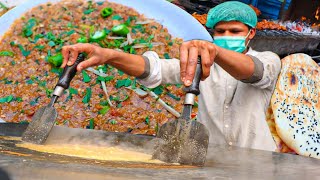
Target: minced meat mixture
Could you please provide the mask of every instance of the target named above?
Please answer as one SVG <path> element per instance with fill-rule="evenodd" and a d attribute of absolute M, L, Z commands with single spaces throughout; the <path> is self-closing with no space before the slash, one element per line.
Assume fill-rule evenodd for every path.
<path fill-rule="evenodd" d="M 61 1 L 55 4 L 50 3 L 41 5 L 34 8 L 15 21 L 11 28 L 1 40 L 0 53 L 0 118 L 8 122 L 30 122 L 36 110 L 48 104 L 53 90 L 62 71 L 60 67 L 55 67 L 47 62 L 50 57 L 59 54 L 63 45 L 75 44 L 79 38 L 88 38 L 97 31 L 105 31 L 107 35 L 104 39 L 94 44 L 107 48 L 117 49 L 126 52 L 137 54 L 150 50 L 155 51 L 164 59 L 179 58 L 179 46 L 183 40 L 172 38 L 167 29 L 160 24 L 143 16 L 133 9 L 122 5 L 108 2 Z M 136 134 L 142 134 L 155 135 L 156 131 L 163 123 L 176 118 L 162 106 L 151 96 L 141 97 L 128 88 L 145 88 L 136 83 L 135 79 L 108 65 L 93 68 L 100 69 L 108 76 L 103 78 L 89 71 L 79 72 L 72 81 L 70 87 L 54 106 L 59 114 L 55 124 L 79 128 L 91 128 L 119 132 L 128 132 Z M 178 112 L 182 111 L 184 95 L 181 85 L 163 85 L 151 90 Z M 112 33 L 112 27 L 121 24 L 126 24 L 130 30 L 132 44 L 126 44 L 128 37 L 118 36 Z M 107 102 L 107 98 L 101 86 L 101 81 L 105 81 L 110 99 L 114 106 L 110 107 Z M 100 13 L 102 9 L 108 7 L 112 8 L 113 12 L 109 17 L 102 17 Z"/>

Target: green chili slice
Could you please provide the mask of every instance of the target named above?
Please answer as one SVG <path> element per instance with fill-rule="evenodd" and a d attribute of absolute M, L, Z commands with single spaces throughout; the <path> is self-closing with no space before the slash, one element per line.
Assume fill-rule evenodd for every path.
<path fill-rule="evenodd" d="M 113 11 L 113 9 L 109 7 L 107 8 L 102 9 L 100 13 L 103 18 L 105 18 L 111 15 L 112 15 Z"/>
<path fill-rule="evenodd" d="M 53 56 L 51 56 L 48 58 L 48 62 L 54 66 L 56 67 L 60 67 L 61 66 L 63 61 L 63 57 L 61 53 L 59 53 Z"/>
<path fill-rule="evenodd" d="M 99 41 L 103 39 L 107 36 L 106 32 L 103 30 L 101 31 L 97 31 L 91 36 L 90 37 L 90 42 L 95 42 Z"/>
<path fill-rule="evenodd" d="M 83 37 L 81 37 L 77 39 L 77 43 L 87 43 L 88 41 L 87 37 L 81 36 Z"/>
<path fill-rule="evenodd" d="M 0 51 L 0 56 L 6 56 L 13 57 L 14 55 L 14 53 L 10 51 Z"/>
<path fill-rule="evenodd" d="M 117 25 L 112 28 L 112 32 L 117 35 L 124 36 L 126 36 L 129 32 L 129 28 L 124 24 L 119 24 L 121 25 Z"/>

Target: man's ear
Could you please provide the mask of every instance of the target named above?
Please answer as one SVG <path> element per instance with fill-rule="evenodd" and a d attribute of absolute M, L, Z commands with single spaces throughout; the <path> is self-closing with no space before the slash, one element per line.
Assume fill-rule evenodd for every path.
<path fill-rule="evenodd" d="M 248 38 L 249 40 L 253 39 L 256 34 L 256 28 L 251 28 L 250 34 L 249 34 Z"/>

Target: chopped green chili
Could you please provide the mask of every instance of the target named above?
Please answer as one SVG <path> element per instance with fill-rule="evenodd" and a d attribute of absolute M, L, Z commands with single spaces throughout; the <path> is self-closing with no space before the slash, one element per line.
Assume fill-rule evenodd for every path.
<path fill-rule="evenodd" d="M 113 11 L 113 9 L 109 7 L 102 9 L 100 13 L 103 18 L 110 17 L 108 16 L 112 15 Z"/>
<path fill-rule="evenodd" d="M 87 37 L 83 36 L 77 39 L 77 43 L 88 43 L 88 41 Z"/>
<path fill-rule="evenodd" d="M 103 39 L 107 36 L 106 32 L 103 30 L 101 31 L 97 31 L 91 36 L 90 37 L 90 42 L 95 42 L 99 41 Z"/>
<path fill-rule="evenodd" d="M 52 67 L 51 72 L 56 74 L 60 76 L 62 74 L 63 70 L 63 68 L 56 67 Z"/>
<path fill-rule="evenodd" d="M 14 53 L 10 51 L 0 51 L 0 56 L 6 56 L 13 57 L 14 55 Z"/>
<path fill-rule="evenodd" d="M 109 111 L 110 107 L 109 106 L 105 106 L 97 113 L 104 115 Z"/>
<path fill-rule="evenodd" d="M 109 119 L 110 124 L 114 125 L 118 123 L 117 122 L 115 119 L 111 119 L 110 121 Z"/>
<path fill-rule="evenodd" d="M 129 33 L 129 29 L 125 24 L 122 24 L 114 26 L 111 30 L 114 34 L 122 36 L 125 36 Z"/>
<path fill-rule="evenodd" d="M 60 67 L 62 65 L 63 59 L 62 53 L 57 53 L 56 55 L 48 57 L 48 62 L 54 66 L 56 67 Z"/>
<path fill-rule="evenodd" d="M 46 93 L 47 97 L 51 97 L 51 95 L 53 91 L 52 89 L 46 89 Z"/>

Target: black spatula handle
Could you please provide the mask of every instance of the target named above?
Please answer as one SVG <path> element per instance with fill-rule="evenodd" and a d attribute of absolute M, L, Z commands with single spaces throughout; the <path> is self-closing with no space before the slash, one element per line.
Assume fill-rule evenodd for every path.
<path fill-rule="evenodd" d="M 57 86 L 60 86 L 64 88 L 64 89 L 68 89 L 71 81 L 75 75 L 77 70 L 77 66 L 85 59 L 85 55 L 82 53 L 80 53 L 77 58 L 74 64 L 70 66 L 67 65 L 64 69 L 62 75 L 61 77 L 60 75 L 59 82 L 58 80 Z"/>
<path fill-rule="evenodd" d="M 192 84 L 184 89 L 185 92 L 187 93 L 191 93 L 197 95 L 201 94 L 200 93 L 200 91 L 199 86 L 202 74 L 201 58 L 202 57 L 198 56 L 198 60 L 195 73 L 194 78 Z"/>

